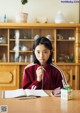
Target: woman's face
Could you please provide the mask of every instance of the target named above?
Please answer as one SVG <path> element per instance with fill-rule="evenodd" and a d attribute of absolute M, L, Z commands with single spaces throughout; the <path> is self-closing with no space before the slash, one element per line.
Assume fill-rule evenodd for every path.
<path fill-rule="evenodd" d="M 51 53 L 49 49 L 48 49 L 42 44 L 41 44 L 36 47 L 34 52 L 37 59 L 40 63 L 41 65 L 45 65 L 50 56 Z"/>

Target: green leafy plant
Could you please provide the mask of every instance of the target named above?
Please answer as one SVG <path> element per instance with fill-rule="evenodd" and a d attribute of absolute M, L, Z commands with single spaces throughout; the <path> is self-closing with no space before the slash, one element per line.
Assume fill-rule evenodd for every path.
<path fill-rule="evenodd" d="M 28 0 L 21 0 L 21 5 L 22 3 L 21 7 L 22 5 L 21 12 L 25 12 L 23 11 L 24 9 L 24 5 L 28 3 Z"/>
<path fill-rule="evenodd" d="M 28 0 L 21 0 L 22 5 L 26 5 L 24 4 L 28 3 Z"/>

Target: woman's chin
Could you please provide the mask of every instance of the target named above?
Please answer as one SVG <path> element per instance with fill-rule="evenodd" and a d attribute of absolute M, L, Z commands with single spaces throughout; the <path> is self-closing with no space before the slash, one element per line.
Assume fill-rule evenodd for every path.
<path fill-rule="evenodd" d="M 45 63 L 44 62 L 40 62 L 41 65 L 45 65 Z"/>

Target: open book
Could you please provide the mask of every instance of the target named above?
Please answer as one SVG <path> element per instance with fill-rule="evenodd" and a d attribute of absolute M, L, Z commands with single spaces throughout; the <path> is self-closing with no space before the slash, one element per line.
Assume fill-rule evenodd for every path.
<path fill-rule="evenodd" d="M 27 89 L 23 90 L 25 89 L 18 89 L 14 90 L 5 90 L 3 96 L 3 98 L 11 98 L 20 97 L 18 98 L 23 97 L 33 97 L 31 96 L 36 97 L 40 97 L 38 96 L 42 97 L 49 96 L 44 90 L 39 90 Z"/>

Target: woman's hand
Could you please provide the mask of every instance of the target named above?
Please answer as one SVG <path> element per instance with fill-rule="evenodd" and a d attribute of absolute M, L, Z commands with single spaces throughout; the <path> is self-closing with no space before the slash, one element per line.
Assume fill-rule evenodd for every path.
<path fill-rule="evenodd" d="M 36 71 L 37 77 L 37 81 L 39 81 L 40 82 L 43 78 L 43 73 L 44 69 L 43 66 L 39 66 Z"/>

